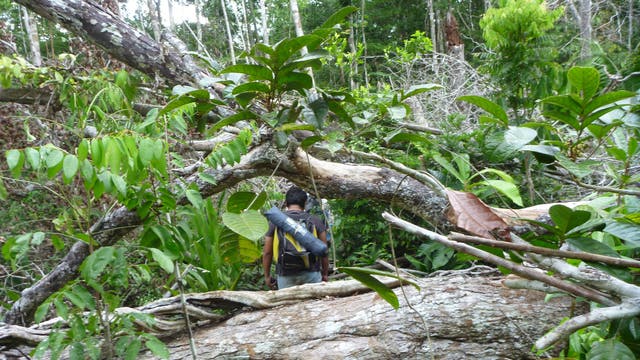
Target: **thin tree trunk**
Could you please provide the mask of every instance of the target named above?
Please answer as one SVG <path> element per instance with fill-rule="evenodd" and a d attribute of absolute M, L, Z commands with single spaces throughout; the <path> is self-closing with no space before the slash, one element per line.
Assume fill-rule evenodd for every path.
<path fill-rule="evenodd" d="M 296 36 L 300 37 L 304 35 L 304 31 L 302 25 L 301 17 L 297 0 L 290 0 L 290 8 L 295 30 Z M 307 72 L 311 77 L 313 84 L 313 88 L 315 88 L 315 80 L 312 68 L 307 68 Z M 309 51 L 305 45 L 300 51 L 302 55 L 306 55 Z"/>
<path fill-rule="evenodd" d="M 173 1 L 171 0 L 167 0 L 168 12 L 167 17 L 168 15 L 169 25 L 169 29 L 172 33 L 174 31 L 175 27 L 174 15 L 173 8 Z"/>
<path fill-rule="evenodd" d="M 365 85 L 368 89 L 369 85 L 369 81 L 366 61 L 367 57 L 367 46 L 364 23 L 365 24 L 364 18 L 365 10 L 365 0 L 361 0 L 361 16 L 360 20 L 363 52 L 363 72 Z"/>
<path fill-rule="evenodd" d="M 225 0 L 221 0 L 221 5 L 223 13 L 224 20 L 226 28 L 229 50 L 232 64 L 236 65 L 236 60 L 233 39 L 230 24 L 228 16 L 226 2 Z"/>
<path fill-rule="evenodd" d="M 350 89 L 352 90 L 356 89 L 358 85 L 355 80 L 358 73 L 358 63 L 356 57 L 357 53 L 356 40 L 356 28 L 354 24 L 355 15 L 351 15 L 349 23 L 350 25 L 350 29 L 348 39 L 348 43 L 351 54 L 351 58 L 349 64 L 350 68 L 349 79 L 350 85 Z"/>
<path fill-rule="evenodd" d="M 32 19 L 26 7 L 21 7 L 22 11 L 22 18 L 24 26 L 25 31 L 28 38 L 29 59 L 31 63 L 35 66 L 41 66 L 42 62 L 41 52 L 38 32 L 36 20 Z"/>
<path fill-rule="evenodd" d="M 433 0 L 427 0 L 428 12 L 430 28 L 430 35 L 433 46 L 433 50 L 435 53 L 438 49 L 437 45 L 438 41 L 437 42 L 436 28 L 435 15 L 433 5 Z"/>
<path fill-rule="evenodd" d="M 149 14 L 153 31 L 153 35 L 155 40 L 159 43 L 161 38 L 161 28 L 159 16 L 159 11 L 158 0 L 147 0 L 148 10 L 149 8 Z"/>
<path fill-rule="evenodd" d="M 580 30 L 581 48 L 580 57 L 583 62 L 588 61 L 592 56 L 591 49 L 592 35 L 591 16 L 592 8 L 591 10 L 592 4 L 591 0 L 580 0 Z"/>
<path fill-rule="evenodd" d="M 249 51 L 253 46 L 252 40 L 250 34 L 251 34 L 250 27 L 251 25 L 248 20 L 247 11 L 247 7 L 245 1 L 246 0 L 241 0 L 241 8 L 243 21 L 244 23 L 242 28 L 244 32 L 246 41 L 245 39 L 245 51 Z"/>
<path fill-rule="evenodd" d="M 630 54 L 633 50 L 633 46 L 632 42 L 633 36 L 633 32 L 634 10 L 634 0 L 629 0 L 628 17 L 628 38 L 627 47 Z"/>
<path fill-rule="evenodd" d="M 261 25 L 262 39 L 263 43 L 268 44 L 269 44 L 270 40 L 269 37 L 268 18 L 269 14 L 267 0 L 259 0 L 258 5 L 260 9 L 261 19 Z"/>
<path fill-rule="evenodd" d="M 197 46 L 198 52 L 201 53 L 204 51 L 203 46 L 203 36 L 201 16 L 201 7 L 200 0 L 195 0 L 196 14 L 196 28 Z"/>

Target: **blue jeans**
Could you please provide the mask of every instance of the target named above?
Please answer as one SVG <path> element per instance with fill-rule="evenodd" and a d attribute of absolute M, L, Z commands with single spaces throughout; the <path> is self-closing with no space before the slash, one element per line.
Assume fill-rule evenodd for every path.
<path fill-rule="evenodd" d="M 283 276 L 278 274 L 277 279 L 278 289 L 282 289 L 298 285 L 309 283 L 318 283 L 322 281 L 322 277 L 320 271 L 313 272 L 309 272 L 305 271 L 298 274 Z"/>

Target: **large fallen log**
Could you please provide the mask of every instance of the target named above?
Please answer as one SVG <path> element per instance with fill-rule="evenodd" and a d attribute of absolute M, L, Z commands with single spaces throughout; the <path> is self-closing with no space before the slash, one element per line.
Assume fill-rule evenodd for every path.
<path fill-rule="evenodd" d="M 557 297 L 545 303 L 545 293 L 528 290 L 513 290 L 502 286 L 502 277 L 494 273 L 477 276 L 468 271 L 452 271 L 436 277 L 417 280 L 421 288 L 418 292 L 412 285 L 394 290 L 400 299 L 400 308 L 395 310 L 375 293 L 369 292 L 356 281 L 339 281 L 321 284 L 309 284 L 279 291 L 257 292 L 221 291 L 184 295 L 192 325 L 197 359 L 239 358 L 268 359 L 276 358 L 403 359 L 536 359 L 531 350 L 533 342 L 564 318 L 576 314 L 575 305 L 570 297 Z M 119 314 L 135 311 L 156 315 L 158 327 L 145 329 L 159 335 L 168 346 L 172 359 L 193 358 L 189 338 L 185 329 L 180 297 L 158 300 L 137 309 L 118 309 Z M 13 359 L 22 359 L 18 348 L 25 354 L 36 344 L 44 339 L 53 321 L 27 328 L 7 324 L 0 328 L 0 354 Z M 141 354 L 140 359 L 153 359 L 153 354 Z M 219 315 L 224 308 L 228 315 Z"/>
<path fill-rule="evenodd" d="M 373 292 L 342 298 L 330 297 L 271 308 L 241 313 L 223 322 L 193 330 L 197 359 L 241 358 L 262 359 L 284 358 L 291 359 L 324 358 L 333 359 L 509 359 L 533 359 L 537 357 L 531 351 L 534 341 L 565 317 L 572 315 L 573 303 L 569 297 L 556 298 L 546 303 L 544 293 L 527 290 L 511 290 L 502 286 L 500 277 L 491 278 L 466 276 L 454 272 L 454 275 L 420 280 L 420 292 L 410 286 L 394 290 L 401 300 L 401 306 L 397 311 Z M 188 336 L 185 334 L 164 339 L 170 350 L 172 359 L 192 358 Z M 152 359 L 148 353 L 140 359 Z M 310 284 L 298 288 L 302 292 Z M 405 292 L 410 306 L 403 296 Z"/>

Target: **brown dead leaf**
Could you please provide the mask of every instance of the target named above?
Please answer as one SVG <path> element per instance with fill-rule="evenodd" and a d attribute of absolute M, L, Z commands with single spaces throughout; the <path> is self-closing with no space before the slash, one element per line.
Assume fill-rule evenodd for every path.
<path fill-rule="evenodd" d="M 459 228 L 463 229 L 471 234 L 487 238 L 495 238 L 494 233 L 507 233 L 507 224 L 476 196 L 471 193 L 464 192 L 447 189 L 447 193 L 450 205 L 450 210 L 447 215 L 449 220 Z"/>

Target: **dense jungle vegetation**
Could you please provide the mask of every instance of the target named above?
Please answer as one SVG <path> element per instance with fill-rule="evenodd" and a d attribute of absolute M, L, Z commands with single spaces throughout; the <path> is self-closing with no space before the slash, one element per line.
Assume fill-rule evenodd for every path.
<path fill-rule="evenodd" d="M 72 358 L 120 357 L 134 360 L 143 347 L 164 359 L 170 352 L 158 338 L 137 328 L 129 315 L 112 313 L 117 307 L 136 307 L 167 295 L 218 290 L 265 290 L 260 265 L 262 238 L 268 226 L 260 211 L 282 204 L 284 191 L 293 183 L 303 186 L 313 197 L 329 199 L 332 267 L 349 271 L 385 260 L 424 276 L 440 270 L 455 270 L 492 262 L 436 241 L 454 231 L 501 241 L 514 231 L 528 244 L 547 249 L 580 252 L 624 261 L 640 257 L 640 122 L 638 100 L 640 85 L 640 4 L 637 0 L 544 2 L 537 0 L 462 1 L 232 0 L 69 1 L 87 9 L 101 9 L 162 46 L 154 56 L 142 48 L 139 58 L 101 44 L 88 25 L 81 33 L 56 13 L 51 19 L 39 11 L 55 1 L 4 1 L 0 2 L 0 146 L 4 157 L 0 165 L 0 314 L 7 324 L 31 325 L 58 316 L 67 324 L 36 346 L 34 357 L 57 357 L 66 350 Z M 574 270 L 544 269 L 571 284 L 585 285 L 585 293 L 561 289 L 596 309 L 612 309 L 593 321 L 578 322 L 558 356 L 579 359 L 635 359 L 640 353 L 640 287 L 637 264 L 568 257 L 559 261 Z M 344 180 L 338 167 L 319 167 L 309 155 L 337 164 L 385 167 L 405 176 L 390 190 L 370 189 L 371 182 L 355 170 Z M 29 290 L 68 259 L 73 247 L 87 247 L 75 270 L 43 298 L 20 307 Z M 483 245 L 474 246 L 518 266 L 532 261 L 527 250 Z M 380 215 L 386 211 L 433 232 L 430 239 L 395 229 Z M 432 202 L 414 203 L 407 177 L 433 190 Z M 537 205 L 546 206 L 533 220 L 519 212 L 517 225 L 490 211 L 528 210 Z M 595 284 L 576 272 L 587 264 L 613 279 Z M 359 275 L 364 282 L 374 281 L 365 270 Z M 70 19 L 86 16 L 68 9 Z M 108 346 L 97 346 L 96 338 L 107 339 Z M 179 23 L 178 13 L 193 13 Z M 513 270 L 497 263 L 505 275 Z M 115 25 L 107 33 L 122 30 Z"/>

